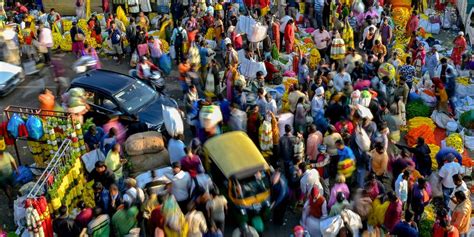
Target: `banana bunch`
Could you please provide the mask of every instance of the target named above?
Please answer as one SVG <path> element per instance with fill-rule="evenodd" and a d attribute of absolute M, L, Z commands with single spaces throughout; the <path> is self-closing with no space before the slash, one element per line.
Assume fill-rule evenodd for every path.
<path fill-rule="evenodd" d="M 65 32 L 70 31 L 70 30 L 72 27 L 72 21 L 67 19 L 62 19 L 61 21 L 63 32 Z"/>
<path fill-rule="evenodd" d="M 168 53 L 169 51 L 169 47 L 170 47 L 167 41 L 165 40 L 161 40 L 162 46 L 162 50 L 164 53 Z"/>
<path fill-rule="evenodd" d="M 436 154 L 439 152 L 440 148 L 440 147 L 434 144 L 428 144 L 428 148 L 429 147 L 431 152 L 430 155 L 432 162 L 432 170 L 437 170 L 438 168 L 438 164 L 436 158 Z"/>
<path fill-rule="evenodd" d="M 409 120 L 408 121 L 408 130 L 410 130 L 414 128 L 416 128 L 422 125 L 426 125 L 430 127 L 430 129 L 434 130 L 436 127 L 436 126 L 432 120 L 431 118 L 425 117 L 415 117 Z"/>
<path fill-rule="evenodd" d="M 457 83 L 465 86 L 469 86 L 470 85 L 470 81 L 468 77 L 458 77 L 456 80 Z"/>
<path fill-rule="evenodd" d="M 310 53 L 309 62 L 308 66 L 309 66 L 311 70 L 315 70 L 321 59 L 320 53 L 316 47 L 315 47 L 311 49 Z"/>
<path fill-rule="evenodd" d="M 65 32 L 61 41 L 60 46 L 61 50 L 66 51 L 72 51 L 72 41 L 71 37 L 70 32 Z"/>
<path fill-rule="evenodd" d="M 453 148 L 461 154 L 464 152 L 464 145 L 463 140 L 460 134 L 458 133 L 451 133 L 446 139 L 446 145 L 449 147 Z"/>
<path fill-rule="evenodd" d="M 61 34 L 57 32 L 53 32 L 52 34 L 53 38 L 53 45 L 52 49 L 54 50 L 60 47 L 60 44 L 63 38 Z"/>

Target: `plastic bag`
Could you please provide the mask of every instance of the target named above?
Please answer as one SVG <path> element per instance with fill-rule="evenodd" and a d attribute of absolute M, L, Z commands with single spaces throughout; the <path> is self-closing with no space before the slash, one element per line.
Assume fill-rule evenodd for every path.
<path fill-rule="evenodd" d="M 36 116 L 34 116 L 30 115 L 26 123 L 26 127 L 30 138 L 34 139 L 35 140 L 39 140 L 43 135 L 43 127 L 41 119 Z"/>
<path fill-rule="evenodd" d="M 130 63 L 130 67 L 136 67 L 136 66 L 138 62 L 138 57 L 139 59 L 137 52 L 134 52 L 131 57 Z"/>
<path fill-rule="evenodd" d="M 22 125 L 24 125 L 24 122 L 20 115 L 14 113 L 10 119 L 7 125 L 7 130 L 9 133 L 13 138 L 17 138 L 19 135 L 19 127 Z"/>
<path fill-rule="evenodd" d="M 249 41 L 252 42 L 259 42 L 265 39 L 267 35 L 268 27 L 261 24 L 262 23 L 256 23 L 252 28 L 252 33 L 249 37 Z"/>
<path fill-rule="evenodd" d="M 210 106 L 203 106 L 199 114 L 199 119 L 202 127 L 206 129 L 212 128 L 222 121 L 222 114 L 219 106 L 210 105 Z"/>
<path fill-rule="evenodd" d="M 184 134 L 184 128 L 183 121 L 179 112 L 176 108 L 171 107 L 167 106 L 163 106 L 163 117 L 166 129 L 169 135 L 173 136 L 172 137 L 176 136 L 180 134 Z"/>
<path fill-rule="evenodd" d="M 171 72 L 172 66 L 171 58 L 169 54 L 165 54 L 161 56 L 159 60 L 159 66 L 162 71 L 167 75 Z M 175 47 L 171 47 L 170 50 L 170 52 L 172 48 L 174 48 Z"/>
<path fill-rule="evenodd" d="M 366 152 L 370 150 L 371 142 L 371 141 L 365 130 L 360 127 L 356 127 L 356 138 L 355 136 L 356 142 L 357 144 L 362 151 Z"/>
<path fill-rule="evenodd" d="M 33 174 L 30 169 L 24 166 L 19 166 L 18 169 L 18 174 L 19 172 L 18 176 L 15 171 L 14 174 L 13 172 L 15 184 L 23 185 L 33 180 Z"/>
<path fill-rule="evenodd" d="M 211 71 L 209 71 L 207 75 L 205 86 L 205 90 L 206 92 L 215 93 L 215 87 L 214 89 L 215 82 L 215 78 Z"/>

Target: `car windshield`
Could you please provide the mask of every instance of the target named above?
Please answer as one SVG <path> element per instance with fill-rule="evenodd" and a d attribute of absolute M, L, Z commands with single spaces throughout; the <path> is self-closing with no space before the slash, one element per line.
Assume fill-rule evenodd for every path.
<path fill-rule="evenodd" d="M 122 106 L 128 113 L 133 113 L 137 111 L 156 97 L 156 92 L 148 86 L 142 82 L 137 80 L 137 81 L 125 89 L 114 95 L 115 98 Z"/>
<path fill-rule="evenodd" d="M 256 174 L 244 179 L 239 180 L 238 182 L 237 189 L 242 189 L 237 191 L 237 193 L 241 193 L 241 197 L 244 198 L 251 197 L 261 193 L 264 192 L 270 188 L 270 179 L 266 173 L 264 170 L 257 172 Z"/>

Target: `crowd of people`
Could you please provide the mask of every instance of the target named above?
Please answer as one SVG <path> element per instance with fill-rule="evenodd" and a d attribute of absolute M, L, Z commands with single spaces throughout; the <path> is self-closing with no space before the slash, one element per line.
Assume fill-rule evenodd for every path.
<path fill-rule="evenodd" d="M 433 169 L 430 148 L 420 136 L 413 147 L 407 146 L 400 132 L 407 123 L 405 107 L 410 101 L 409 95 L 421 78 L 436 97 L 433 107 L 451 117 L 455 116 L 456 78 L 461 71 L 474 69 L 473 58 L 467 55 L 468 46 L 462 30 L 453 41 L 454 46 L 451 55 L 441 56 L 433 46 L 426 53 L 424 41 L 419 35 L 420 5 L 416 3 L 406 26 L 405 37 L 410 39 L 407 49 L 409 55 L 404 59 L 392 48 L 395 40 L 391 5 L 384 6 L 382 1 L 362 1 L 367 11 L 361 11 L 348 1 L 243 1 L 171 1 L 168 14 L 159 14 L 159 19 L 153 23 L 148 17 L 152 12 L 149 0 L 113 0 L 111 8 L 108 1 L 102 1 L 106 26 L 93 14 L 88 21 L 88 26 L 96 42 L 109 41 L 118 64 L 129 57 L 131 66 L 136 67 L 138 77 L 146 81 L 154 70 L 162 70 L 160 58 L 166 55 L 163 42 L 170 42 L 170 55 L 175 59 L 184 101 L 185 119 L 192 134 L 174 134 L 167 143 L 173 174 L 169 179 L 164 192 L 158 193 L 152 188 L 139 189 L 135 178 L 125 177 L 122 168 L 127 161 L 123 156 L 116 129 L 110 129 L 105 134 L 101 127 L 92 126 L 85 135 L 85 141 L 91 150 L 97 148 L 106 154 L 106 160 L 97 162 L 88 178 L 94 181 L 95 207 L 87 207 L 80 201 L 75 218 L 71 217 L 72 210 L 61 207 L 53 225 L 57 236 L 77 236 L 86 233 L 90 236 L 136 236 L 188 236 L 223 236 L 228 208 L 227 200 L 205 172 L 201 160 L 203 156 L 201 146 L 207 139 L 229 131 L 245 131 L 274 170 L 271 181 L 272 224 L 285 226 L 290 210 L 301 216 L 300 224 L 293 228 L 294 236 L 357 236 L 367 233 L 382 237 L 384 232 L 394 236 L 420 236 L 420 224 L 427 205 L 433 201 L 431 177 L 434 172 L 442 187 L 442 195 L 436 209 L 436 220 L 428 236 L 466 236 L 470 229 L 471 204 L 470 193 L 463 176 L 464 170 L 453 153 L 444 154 L 437 169 Z M 10 11 L 3 10 L 0 27 L 16 21 L 20 26 L 21 50 L 8 51 L 15 47 L 5 41 L 3 56 L 21 52 L 24 58 L 51 63 L 53 41 L 52 28 L 62 17 L 54 8 L 47 13 L 47 20 L 35 22 L 28 14 L 29 9 L 17 1 Z M 86 55 L 97 59 L 96 69 L 101 68 L 97 50 L 84 42 L 85 34 L 74 21 L 70 31 L 73 53 L 79 57 Z M 252 42 L 249 35 L 239 32 L 241 16 L 252 18 L 268 31 L 261 42 Z M 313 28 L 310 36 L 320 56 L 319 62 L 312 66 L 311 54 L 305 54 L 296 43 L 301 30 Z M 223 120 L 211 127 L 200 124 L 199 117 L 202 108 L 209 105 L 218 105 Z M 251 77 L 242 77 L 240 67 L 243 60 L 263 63 L 265 70 L 258 70 Z M 233 236 L 258 236 L 263 234 L 263 228 L 242 225 L 233 232 Z M 323 228 L 324 219 L 342 215 L 345 224 L 335 230 Z M 283 97 L 268 90 L 292 76 L 296 82 L 286 85 Z M 394 67 L 398 77 L 380 76 L 378 68 L 387 63 Z M 127 26 L 117 14 L 111 13 L 118 5 L 129 11 Z M 293 62 L 284 72 L 276 56 L 286 54 Z M 84 1 L 77 0 L 77 18 L 85 18 Z M 165 38 L 148 35 L 149 30 L 166 30 Z M 1 155 L 2 166 L 10 167 L 10 160 Z M 385 205 L 381 214 L 374 215 L 379 205 Z M 37 31 L 31 29 L 31 24 L 37 24 Z M 102 39 L 104 28 L 109 33 Z"/>

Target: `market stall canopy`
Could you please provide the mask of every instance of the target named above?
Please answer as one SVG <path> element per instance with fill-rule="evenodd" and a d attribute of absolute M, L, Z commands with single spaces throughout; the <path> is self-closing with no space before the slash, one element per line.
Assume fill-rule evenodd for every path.
<path fill-rule="evenodd" d="M 208 155 L 221 171 L 227 179 L 233 176 L 237 178 L 243 178 L 254 174 L 260 170 L 267 168 L 268 166 L 264 158 L 250 138 L 243 132 L 239 131 L 232 132 L 229 132 L 212 138 L 205 143 L 204 148 Z"/>

